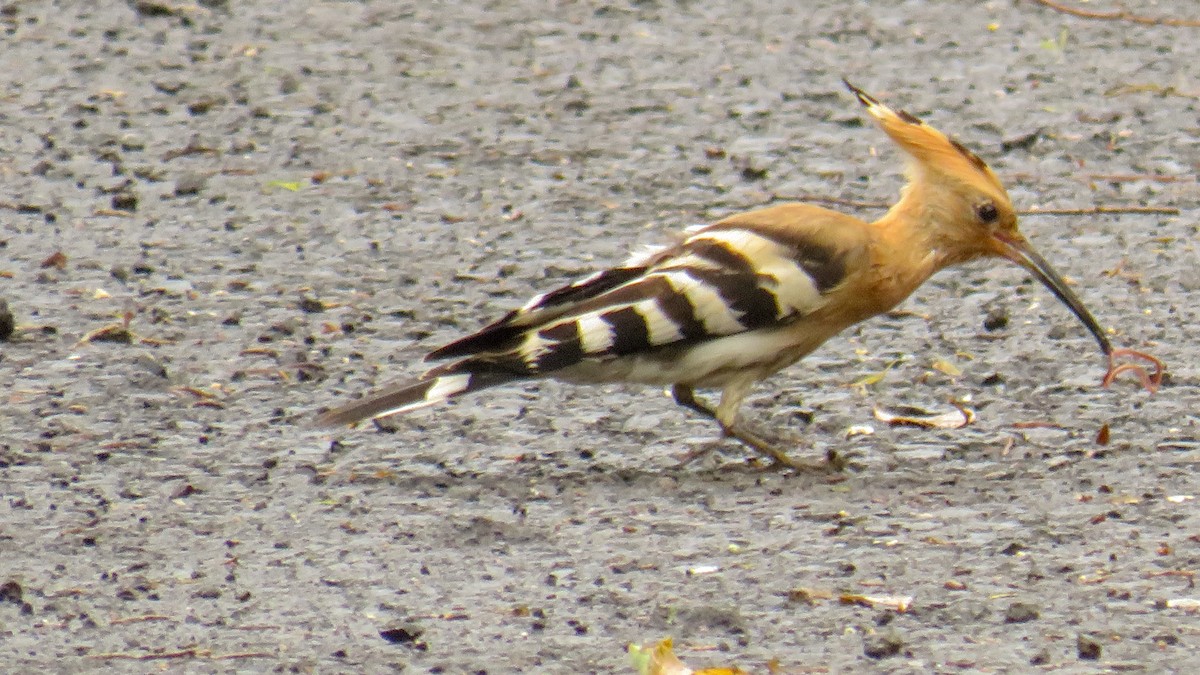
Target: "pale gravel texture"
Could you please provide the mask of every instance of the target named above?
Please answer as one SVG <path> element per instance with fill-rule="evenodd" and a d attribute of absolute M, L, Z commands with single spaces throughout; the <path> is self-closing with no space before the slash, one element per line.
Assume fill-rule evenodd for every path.
<path fill-rule="evenodd" d="M 756 671 L 775 658 L 789 671 L 968 672 L 1043 668 L 1064 672 L 1180 668 L 1200 647 L 1200 619 L 1164 601 L 1200 597 L 1182 572 L 1200 567 L 1200 523 L 1197 496 L 1195 310 L 1200 41 L 1195 30 L 1065 18 L 1031 2 L 744 2 L 547 3 L 237 2 L 183 5 L 161 17 L 124 3 L 16 2 L 0 12 L 0 290 L 20 328 L 0 349 L 0 659 L 4 669 L 70 672 L 626 672 L 625 644 L 672 636 L 689 664 L 736 663 Z M 1128 381 L 1102 390 L 1103 358 L 1065 310 L 1011 264 L 979 264 L 938 276 L 895 314 L 858 327 L 759 388 L 746 411 L 762 429 L 804 436 L 812 456 L 834 443 L 860 465 L 839 481 L 674 465 L 714 432 L 650 388 L 512 387 L 372 430 L 333 435 L 306 426 L 313 413 L 373 385 L 419 372 L 420 355 L 569 278 L 621 260 L 632 248 L 781 195 L 808 193 L 871 201 L 891 199 L 900 185 L 899 159 L 839 82 L 842 77 L 956 135 L 991 162 L 1020 206 L 1175 205 L 1181 216 L 1028 217 L 1024 228 L 1124 345 L 1150 349 L 1171 364 L 1171 381 L 1153 398 Z M 870 416 L 873 403 L 935 406 L 969 395 L 980 419 L 962 431 L 885 429 Z M 841 592 L 913 596 L 906 615 L 820 598 Z M 79 341 L 129 310 L 135 344 Z M 1196 17 L 1195 2 L 1125 3 L 1147 14 Z M 872 660 L 863 645 L 888 632 L 904 643 L 896 656 Z M 849 385 L 904 357 L 864 394 Z M 1079 660 L 1079 634 L 1101 644 L 1100 660 Z M 1178 177 L 1177 182 L 1094 179 L 1140 173 Z M 379 634 L 399 627 L 417 637 L 396 645 Z M 111 658 L 110 653 L 175 655 L 146 662 Z M 1007 328 L 984 330 L 988 312 L 1008 315 Z M 302 297 L 332 305 L 320 314 L 301 311 Z M 65 269 L 39 267 L 56 250 L 66 255 Z M 877 433 L 845 439 L 846 428 L 868 423 Z M 939 359 L 963 369 L 955 378 L 932 368 Z M 1114 440 L 1102 449 L 1093 440 L 1106 422 Z M 1002 147 L 1034 133 L 1032 146 Z"/>

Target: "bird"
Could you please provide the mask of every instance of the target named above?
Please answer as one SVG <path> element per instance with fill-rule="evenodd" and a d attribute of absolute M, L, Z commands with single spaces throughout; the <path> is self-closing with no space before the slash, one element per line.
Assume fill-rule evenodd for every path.
<path fill-rule="evenodd" d="M 799 470 L 830 470 L 843 466 L 834 450 L 818 463 L 803 462 L 747 425 L 738 412 L 755 384 L 802 359 L 843 330 L 896 307 L 934 274 L 946 268 L 982 258 L 1004 258 L 1027 270 L 1073 313 L 1111 359 L 1116 352 L 1101 326 L 1056 270 L 1035 249 L 1019 228 L 1017 214 L 1004 186 L 986 163 L 966 146 L 902 109 L 894 109 L 843 79 L 853 97 L 906 158 L 906 182 L 897 201 L 873 223 L 810 203 L 782 203 L 732 215 L 710 224 L 688 228 L 676 241 L 638 253 L 622 263 L 537 296 L 481 329 L 428 352 L 426 361 L 444 361 L 421 375 L 320 414 L 317 425 L 340 426 L 415 410 L 506 384 L 548 378 L 574 383 L 633 383 L 668 387 L 677 404 L 717 423 L 723 438 L 732 438 L 770 462 L 768 467 Z M 696 389 L 719 389 L 716 405 L 697 398 Z"/>

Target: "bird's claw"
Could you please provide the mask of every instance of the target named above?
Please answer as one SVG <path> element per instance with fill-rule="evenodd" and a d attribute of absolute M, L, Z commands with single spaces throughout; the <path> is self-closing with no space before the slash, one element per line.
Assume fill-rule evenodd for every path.
<path fill-rule="evenodd" d="M 813 463 L 809 463 L 792 461 L 785 467 L 800 472 L 832 474 L 844 472 L 849 465 L 847 459 L 840 453 L 832 449 L 828 449 L 824 461 Z"/>
<path fill-rule="evenodd" d="M 792 458 L 781 451 L 777 454 L 771 454 L 769 464 L 760 464 L 756 469 L 763 472 L 778 471 L 791 471 L 797 473 L 820 474 L 831 474 L 844 472 L 848 465 L 847 459 L 835 450 L 831 449 L 826 452 L 826 460 L 819 462 L 806 462 Z"/>

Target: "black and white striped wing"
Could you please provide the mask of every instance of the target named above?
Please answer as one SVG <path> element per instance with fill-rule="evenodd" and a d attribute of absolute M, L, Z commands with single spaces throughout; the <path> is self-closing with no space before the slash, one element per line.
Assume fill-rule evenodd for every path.
<path fill-rule="evenodd" d="M 768 363 L 784 345 L 772 331 L 817 311 L 828 302 L 828 296 L 866 266 L 867 241 L 858 221 L 811 205 L 784 205 L 732 217 L 713 225 L 691 230 L 681 244 L 651 251 L 626 263 L 537 297 L 484 329 L 432 352 L 429 359 L 455 359 L 425 373 L 415 381 L 402 382 L 321 415 L 319 424 L 340 425 L 412 410 L 506 383 L 555 373 L 588 379 L 673 383 L 704 379 L 708 373 L 739 369 L 765 359 Z M 763 331 L 766 339 L 757 341 L 755 331 Z"/>
<path fill-rule="evenodd" d="M 431 353 L 430 358 L 466 357 L 511 372 L 534 376 L 546 374 L 587 361 L 602 361 L 674 347 L 683 347 L 744 332 L 784 325 L 823 306 L 829 291 L 844 280 L 847 256 L 856 252 L 822 242 L 820 237 L 786 234 L 777 227 L 755 227 L 746 222 L 728 221 L 692 230 L 682 244 L 652 252 L 639 260 L 598 274 L 536 298 L 489 327 Z"/>

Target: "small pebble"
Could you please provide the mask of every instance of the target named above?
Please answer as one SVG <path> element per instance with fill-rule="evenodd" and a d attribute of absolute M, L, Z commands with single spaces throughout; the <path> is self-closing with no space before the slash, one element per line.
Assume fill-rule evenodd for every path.
<path fill-rule="evenodd" d="M 1024 623 L 1038 619 L 1040 615 L 1036 607 L 1031 604 L 1020 602 L 1013 602 L 1007 609 L 1005 613 L 1005 623 Z"/>
<path fill-rule="evenodd" d="M 193 195 L 199 193 L 204 187 L 207 181 L 207 177 L 199 173 L 191 173 L 181 176 L 176 182 L 174 192 L 175 196 Z"/>
<path fill-rule="evenodd" d="M 986 331 L 991 332 L 999 330 L 1008 326 L 1009 322 L 1009 317 L 1007 311 L 1002 309 L 995 309 L 989 311 L 983 322 L 983 327 Z"/>
<path fill-rule="evenodd" d="M 138 204 L 138 199 L 137 195 L 131 192 L 118 192 L 111 197 L 111 207 L 116 210 L 127 211 L 136 211 Z"/>
<path fill-rule="evenodd" d="M 298 303 L 298 306 L 301 311 L 305 313 L 320 313 L 325 311 L 326 307 L 324 303 L 318 299 L 306 296 L 302 296 Z"/>
<path fill-rule="evenodd" d="M 15 319 L 8 307 L 7 302 L 0 298 L 0 341 L 5 341 L 15 332 Z"/>
<path fill-rule="evenodd" d="M 880 633 L 867 637 L 864 641 L 864 653 L 867 657 L 875 659 L 881 659 L 897 655 L 903 647 L 904 643 L 896 633 L 892 632 Z"/>
<path fill-rule="evenodd" d="M 1102 650 L 1101 644 L 1094 639 L 1086 635 L 1080 634 L 1077 639 L 1078 658 L 1082 660 L 1098 660 L 1101 658 Z"/>

